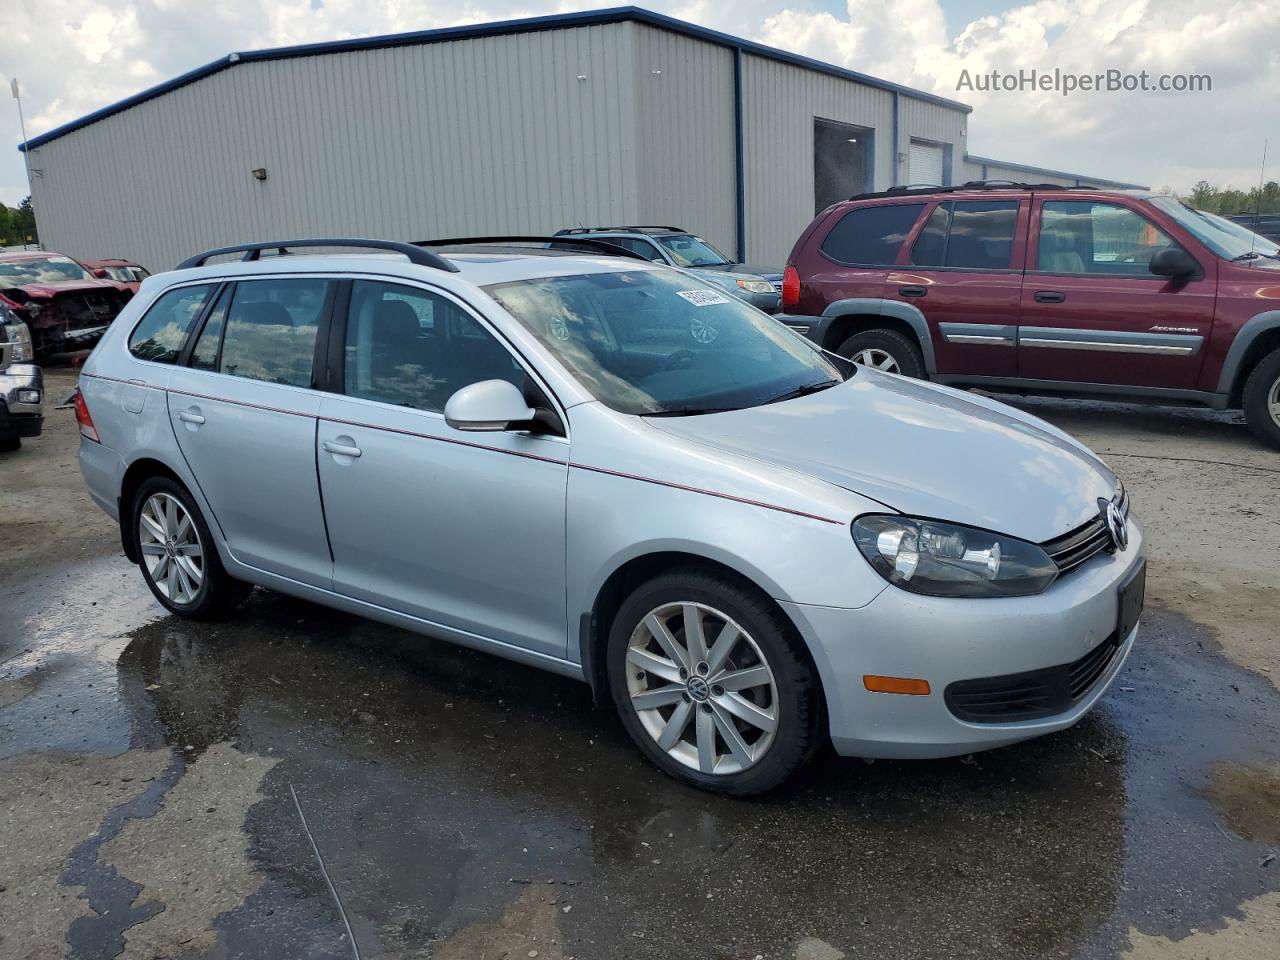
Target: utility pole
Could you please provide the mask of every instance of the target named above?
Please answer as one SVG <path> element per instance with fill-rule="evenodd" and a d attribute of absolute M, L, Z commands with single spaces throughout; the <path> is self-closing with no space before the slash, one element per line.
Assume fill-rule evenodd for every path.
<path fill-rule="evenodd" d="M 17 77 L 11 79 L 11 94 L 17 103 L 21 132 L 29 195 L 33 218 L 35 214 L 34 207 L 34 196 L 31 164 L 21 100 L 20 87 Z M 24 236 L 22 245 L 26 247 L 26 241 Z"/>

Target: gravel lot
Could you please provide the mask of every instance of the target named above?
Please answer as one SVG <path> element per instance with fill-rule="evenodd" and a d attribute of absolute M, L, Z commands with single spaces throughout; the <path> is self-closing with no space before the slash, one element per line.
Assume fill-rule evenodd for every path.
<path fill-rule="evenodd" d="M 716 799 L 679 786 L 643 764 L 609 711 L 592 707 L 586 686 L 259 590 L 232 620 L 205 626 L 167 617 L 120 551 L 116 527 L 87 500 L 76 465 L 77 432 L 69 411 L 50 411 L 45 435 L 0 461 L 0 958 L 541 958 L 797 958 L 1215 958 L 1275 960 L 1280 944 L 1280 456 L 1257 445 L 1234 414 L 1021 398 L 1015 402 L 1081 436 L 1125 478 L 1151 542 L 1148 607 L 1138 648 L 1104 704 L 1072 731 L 1000 751 L 947 761 L 873 764 L 824 756 L 794 785 L 759 801 Z M 74 376 L 51 371 L 50 396 L 66 395 Z"/>

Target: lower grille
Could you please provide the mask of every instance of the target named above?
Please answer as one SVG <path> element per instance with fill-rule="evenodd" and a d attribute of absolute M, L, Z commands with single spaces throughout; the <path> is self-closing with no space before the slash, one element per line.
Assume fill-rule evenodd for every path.
<path fill-rule="evenodd" d="M 1001 723 L 1034 720 L 1065 712 L 1090 692 L 1105 674 L 1121 646 L 1122 640 L 1114 633 L 1078 660 L 1071 663 L 1022 673 L 960 681 L 948 685 L 944 692 L 944 700 L 956 718 L 973 723 Z"/>

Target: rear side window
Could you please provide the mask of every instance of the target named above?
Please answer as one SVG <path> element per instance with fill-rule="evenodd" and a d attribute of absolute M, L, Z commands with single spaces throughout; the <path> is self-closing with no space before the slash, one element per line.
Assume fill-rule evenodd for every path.
<path fill-rule="evenodd" d="M 921 203 L 905 204 L 869 206 L 849 211 L 828 233 L 821 246 L 821 252 L 831 259 L 848 265 L 893 265 L 904 242 L 926 205 Z"/>
<path fill-rule="evenodd" d="M 190 331 L 204 307 L 214 285 L 200 285 L 173 289 L 161 295 L 133 331 L 129 341 L 129 351 L 139 359 L 162 363 L 175 363 Z"/>
<path fill-rule="evenodd" d="M 222 373 L 276 384 L 311 387 L 314 355 L 320 319 L 324 312 L 332 281 L 310 278 L 258 280 L 237 283 L 227 314 L 218 370 Z M 209 356 L 203 344 L 199 344 L 202 357 Z"/>
<path fill-rule="evenodd" d="M 994 201 L 963 201 L 942 203 L 933 211 L 913 246 L 911 260 L 914 265 L 974 269 L 1005 269 L 1010 268 L 1019 203 L 1015 200 Z"/>

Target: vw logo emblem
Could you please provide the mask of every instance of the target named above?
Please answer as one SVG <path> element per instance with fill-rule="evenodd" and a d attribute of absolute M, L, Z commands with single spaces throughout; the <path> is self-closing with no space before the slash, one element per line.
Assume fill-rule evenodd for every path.
<path fill-rule="evenodd" d="M 699 702 L 705 701 L 709 698 L 710 692 L 709 685 L 703 677 L 695 675 L 688 680 L 687 685 L 687 690 L 692 700 Z"/>
<path fill-rule="evenodd" d="M 1121 512 L 1118 505 L 1113 501 L 1106 504 L 1106 524 L 1112 540 L 1118 550 L 1122 551 L 1126 549 L 1128 542 L 1127 520 Z"/>

